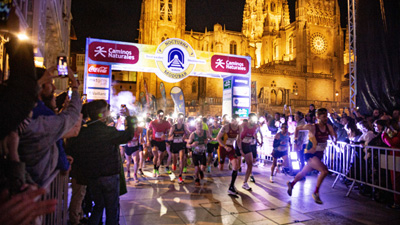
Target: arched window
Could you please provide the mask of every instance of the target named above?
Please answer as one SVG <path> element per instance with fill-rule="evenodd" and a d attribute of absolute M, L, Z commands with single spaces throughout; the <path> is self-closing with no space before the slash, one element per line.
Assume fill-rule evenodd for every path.
<path fill-rule="evenodd" d="M 192 93 L 196 93 L 197 91 L 197 83 L 194 81 L 193 80 L 192 87 Z"/>
<path fill-rule="evenodd" d="M 273 50 L 273 56 L 274 60 L 278 60 L 279 54 L 279 53 L 278 49 L 279 51 L 277 43 L 274 43 L 274 49 L 273 47 L 274 52 Z"/>
<path fill-rule="evenodd" d="M 165 20 L 172 21 L 172 15 L 173 15 L 172 11 L 173 7 L 172 0 L 160 0 L 160 20 Z"/>
<path fill-rule="evenodd" d="M 237 53 L 237 45 L 235 41 L 231 41 L 230 46 L 230 54 L 232 54 L 236 55 Z"/>
<path fill-rule="evenodd" d="M 165 16 L 165 0 L 160 0 L 160 20 L 164 20 Z"/>
<path fill-rule="evenodd" d="M 289 40 L 289 54 L 293 54 L 293 37 L 290 37 Z"/>
<path fill-rule="evenodd" d="M 172 0 L 169 0 L 168 3 L 168 21 L 172 21 Z"/>

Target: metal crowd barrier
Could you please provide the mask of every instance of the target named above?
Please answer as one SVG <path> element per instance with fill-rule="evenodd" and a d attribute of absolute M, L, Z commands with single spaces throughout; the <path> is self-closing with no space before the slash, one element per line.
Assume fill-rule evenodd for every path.
<path fill-rule="evenodd" d="M 400 194 L 400 149 L 357 145 L 338 142 L 336 146 L 331 142 L 329 142 L 324 156 L 324 162 L 327 166 L 330 172 L 337 174 L 337 176 L 332 186 L 333 189 L 337 182 L 340 178 L 344 178 L 352 182 L 346 195 L 349 196 L 356 183 L 365 185 L 378 189 L 390 192 L 394 194 Z"/>
<path fill-rule="evenodd" d="M 46 194 L 42 198 L 42 200 L 57 199 L 57 203 L 55 212 L 45 215 L 42 219 L 40 224 L 45 225 L 67 225 L 68 207 L 68 174 L 61 174 L 59 170 L 55 170 L 52 174 L 46 181 L 42 187 L 46 189 Z"/>

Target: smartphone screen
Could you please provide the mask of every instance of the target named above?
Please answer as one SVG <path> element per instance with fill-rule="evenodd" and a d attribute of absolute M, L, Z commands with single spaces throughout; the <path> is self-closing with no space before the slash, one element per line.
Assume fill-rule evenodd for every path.
<path fill-rule="evenodd" d="M 64 56 L 61 56 L 57 57 L 57 65 L 58 75 L 64 77 L 66 77 L 68 74 L 67 62 L 67 58 Z"/>
<path fill-rule="evenodd" d="M 72 95 L 72 87 L 69 87 L 68 92 L 68 98 L 71 99 Z"/>

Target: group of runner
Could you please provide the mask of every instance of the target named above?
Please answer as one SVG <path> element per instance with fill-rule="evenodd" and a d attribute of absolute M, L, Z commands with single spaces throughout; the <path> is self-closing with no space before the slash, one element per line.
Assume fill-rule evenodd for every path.
<path fill-rule="evenodd" d="M 257 145 L 263 146 L 263 138 L 257 116 L 250 112 L 248 119 L 244 120 L 239 124 L 240 120 L 238 115 L 234 114 L 231 119 L 227 114 L 223 116 L 220 122 L 217 117 L 198 119 L 189 118 L 186 122 L 184 114 L 178 114 L 174 124 L 172 119 L 166 119 L 163 111 L 159 110 L 155 120 L 148 119 L 146 123 L 139 126 L 137 118 L 133 116 L 133 121 L 135 125 L 135 134 L 132 140 L 125 145 L 125 156 L 127 160 L 127 178 L 130 179 L 130 160 L 134 161 L 133 179 L 135 183 L 139 183 L 138 174 L 143 175 L 144 158 L 151 154 L 153 155 L 153 177 L 158 177 L 160 173 L 160 166 L 166 154 L 168 154 L 167 164 L 165 165 L 166 171 L 169 175 L 178 168 L 178 184 L 184 183 L 183 173 L 187 172 L 187 162 L 191 160 L 194 166 L 195 185 L 199 186 L 206 170 L 210 173 L 212 164 L 223 170 L 226 157 L 232 169 L 231 180 L 227 194 L 234 195 L 238 194 L 235 184 L 238 173 L 241 169 L 242 156 L 247 166 L 242 187 L 243 189 L 251 191 L 248 181 L 256 182 L 252 173 L 253 164 L 257 158 Z M 318 123 L 298 126 L 294 134 L 295 146 L 302 146 L 304 141 L 299 139 L 304 131 L 308 131 L 308 137 L 309 141 L 304 150 L 304 154 L 307 164 L 296 176 L 293 181 L 287 183 L 288 187 L 288 193 L 291 197 L 293 186 L 308 173 L 314 169 L 319 171 L 316 188 L 312 196 L 317 203 L 322 204 L 319 194 L 319 187 L 328 173 L 327 167 L 321 161 L 329 136 L 336 143 L 336 135 L 332 127 L 327 122 L 327 109 L 319 109 L 317 113 Z M 272 155 L 274 159 L 271 168 L 270 182 L 274 182 L 274 174 L 278 158 L 283 158 L 287 162 L 288 151 L 291 146 L 287 124 L 282 124 L 279 132 L 275 135 Z M 213 163 L 214 152 L 218 152 L 218 156 Z M 172 171 L 168 168 L 172 162 Z M 303 147 L 299 147 L 301 152 Z"/>

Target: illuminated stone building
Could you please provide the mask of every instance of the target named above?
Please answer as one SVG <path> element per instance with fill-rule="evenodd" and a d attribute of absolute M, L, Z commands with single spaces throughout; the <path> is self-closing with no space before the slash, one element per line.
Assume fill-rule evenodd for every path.
<path fill-rule="evenodd" d="M 39 67 L 45 66 L 50 67 L 56 65 L 57 56 L 70 56 L 70 30 L 72 17 L 71 12 L 71 0 L 14 0 L 13 3 L 15 7 L 16 13 L 19 19 L 19 28 L 20 34 L 25 34 L 27 38 L 27 41 L 31 41 L 34 47 L 35 65 Z M 4 53 L 3 46 L 6 40 L 3 37 L 0 46 L 0 68 L 2 72 L 1 80 L 6 80 L 8 76 L 7 57 Z M 56 83 L 57 91 L 64 91 L 67 87 L 67 79 L 55 79 Z M 0 36 L 5 37 L 2 33 Z"/>
<path fill-rule="evenodd" d="M 213 31 L 195 32 L 185 30 L 186 2 L 181 0 L 143 0 L 142 5 L 139 32 L 139 43 L 157 45 L 169 38 L 180 38 L 185 40 L 196 50 L 252 56 L 252 81 L 256 81 L 259 105 L 265 107 L 280 105 L 304 106 L 313 102 L 318 102 L 329 108 L 343 97 L 335 93 L 345 94 L 340 91 L 342 82 L 345 81 L 344 74 L 344 36 L 340 23 L 340 12 L 337 0 L 296 0 L 295 11 L 295 21 L 290 24 L 289 7 L 287 0 L 246 0 L 243 12 L 243 19 L 242 32 L 230 31 L 225 29 L 223 25 L 215 24 Z M 174 84 L 165 83 L 167 93 L 169 97 L 169 90 L 176 85 L 181 87 L 184 91 L 186 102 L 204 103 L 217 102 L 222 96 L 222 80 L 210 78 L 189 77 L 178 83 Z M 159 88 L 161 80 L 154 74 L 138 73 L 138 85 L 136 93 L 143 91 L 143 81 L 146 80 L 149 85 L 149 92 L 161 99 Z"/>

